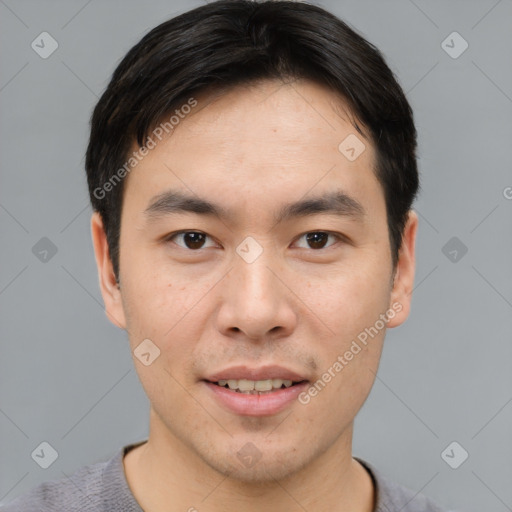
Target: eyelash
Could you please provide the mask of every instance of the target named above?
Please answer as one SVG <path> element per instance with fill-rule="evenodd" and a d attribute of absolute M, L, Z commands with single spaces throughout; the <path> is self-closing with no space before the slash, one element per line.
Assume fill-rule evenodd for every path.
<path fill-rule="evenodd" d="M 329 231 L 318 230 L 316 231 L 310 231 L 303 233 L 295 240 L 299 240 L 305 236 L 309 234 L 314 234 L 321 233 L 336 238 L 338 242 L 347 242 L 347 239 L 341 234 Z M 180 231 L 174 232 L 168 235 L 164 238 L 164 242 L 172 242 L 174 238 L 180 235 L 189 233 L 200 234 L 204 235 L 208 238 L 213 238 L 203 232 L 191 230 L 182 230 Z M 185 250 L 189 252 L 198 252 L 202 250 L 207 248 L 202 247 L 198 249 L 192 249 L 176 244 L 180 248 Z M 315 252 L 319 252 L 323 250 L 327 250 L 337 244 L 334 243 L 326 247 L 323 247 L 319 249 L 315 249 L 309 248 Z"/>

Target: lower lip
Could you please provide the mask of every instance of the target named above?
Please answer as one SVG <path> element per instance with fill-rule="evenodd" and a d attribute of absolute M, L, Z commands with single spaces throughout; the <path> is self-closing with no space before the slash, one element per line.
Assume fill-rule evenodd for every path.
<path fill-rule="evenodd" d="M 212 391 L 219 402 L 230 411 L 240 415 L 253 416 L 262 416 L 275 414 L 283 410 L 297 399 L 298 395 L 308 387 L 307 381 L 274 391 L 260 395 L 256 394 L 248 394 L 236 392 L 204 380 L 208 388 Z"/>

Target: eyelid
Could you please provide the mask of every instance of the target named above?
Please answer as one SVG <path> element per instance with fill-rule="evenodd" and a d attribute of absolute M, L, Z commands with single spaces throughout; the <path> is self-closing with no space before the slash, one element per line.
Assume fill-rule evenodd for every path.
<path fill-rule="evenodd" d="M 162 240 L 164 242 L 171 242 L 178 246 L 181 249 L 183 249 L 189 252 L 198 252 L 206 248 L 202 247 L 199 249 L 195 249 L 195 250 L 184 247 L 171 240 L 177 236 L 182 234 L 189 233 L 201 234 L 210 239 L 213 240 L 212 236 L 202 231 L 193 229 L 185 229 L 183 230 L 175 231 L 163 237 Z"/>
<path fill-rule="evenodd" d="M 295 243 L 306 235 L 314 233 L 324 233 L 335 238 L 337 242 L 346 243 L 350 243 L 350 239 L 344 235 L 340 233 L 327 230 L 318 229 L 314 230 L 309 230 L 297 236 L 293 243 Z M 201 234 L 210 239 L 215 240 L 212 236 L 202 231 L 193 229 L 185 229 L 183 230 L 175 231 L 163 237 L 163 242 L 172 242 L 173 238 L 179 235 L 187 233 L 192 233 Z M 304 247 L 299 247 L 299 249 L 304 249 L 316 252 L 320 252 L 325 251 L 336 245 L 336 242 L 324 248 L 315 249 Z M 198 252 L 204 249 L 211 248 L 209 247 L 202 247 L 198 249 L 190 249 L 173 242 L 180 248 L 190 252 Z"/>
<path fill-rule="evenodd" d="M 349 242 L 348 238 L 340 233 L 327 230 L 318 229 L 316 230 L 309 230 L 303 233 L 296 238 L 295 241 L 299 240 L 306 235 L 313 233 L 324 233 L 333 237 L 337 239 L 337 242 L 345 243 Z M 320 252 L 325 251 L 336 245 L 336 242 L 327 247 L 318 249 L 304 248 L 298 248 L 303 249 L 309 250 L 315 252 Z"/>

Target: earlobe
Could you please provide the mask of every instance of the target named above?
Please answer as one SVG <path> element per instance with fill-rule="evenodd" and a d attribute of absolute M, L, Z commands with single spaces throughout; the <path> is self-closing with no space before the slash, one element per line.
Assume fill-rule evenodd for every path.
<path fill-rule="evenodd" d="M 98 272 L 100 290 L 105 304 L 105 312 L 110 321 L 115 325 L 122 329 L 126 329 L 126 323 L 124 311 L 121 298 L 121 292 L 115 277 L 111 260 L 105 231 L 102 219 L 98 212 L 93 212 L 91 219 L 91 233 Z"/>
<path fill-rule="evenodd" d="M 418 222 L 418 218 L 416 212 L 409 210 L 408 219 L 404 228 L 401 246 L 391 294 L 391 300 L 390 307 L 398 313 L 389 321 L 386 327 L 391 328 L 400 325 L 406 320 L 409 315 L 412 297 L 412 292 L 414 284 L 415 266 L 415 245 Z"/>

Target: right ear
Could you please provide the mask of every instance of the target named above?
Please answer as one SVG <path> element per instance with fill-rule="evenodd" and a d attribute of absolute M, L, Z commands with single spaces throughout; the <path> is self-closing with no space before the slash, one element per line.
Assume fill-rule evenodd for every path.
<path fill-rule="evenodd" d="M 115 325 L 122 329 L 126 329 L 126 319 L 122 302 L 120 289 L 116 281 L 112 263 L 110 257 L 106 234 L 101 216 L 98 212 L 93 212 L 91 219 L 91 232 L 98 272 L 100 289 L 105 305 L 105 312 L 110 321 Z"/>

